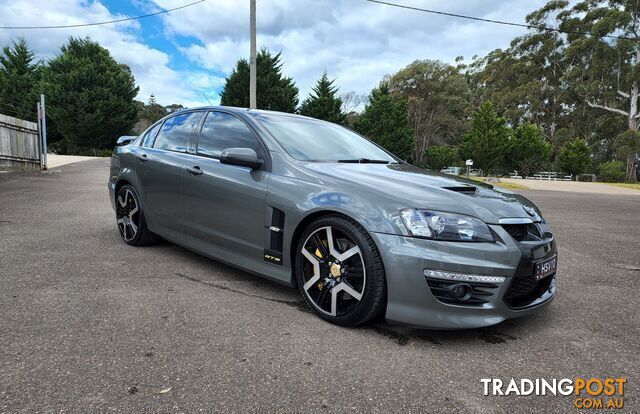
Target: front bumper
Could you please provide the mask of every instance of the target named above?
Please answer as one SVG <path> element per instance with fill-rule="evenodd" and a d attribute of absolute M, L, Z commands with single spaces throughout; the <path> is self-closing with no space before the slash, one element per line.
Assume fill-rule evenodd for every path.
<path fill-rule="evenodd" d="M 454 329 L 473 328 L 494 325 L 508 319 L 526 315 L 540 310 L 548 305 L 556 295 L 556 274 L 548 276 L 544 287 L 535 293 L 536 297 L 524 306 L 516 306 L 505 297 L 512 282 L 523 282 L 524 278 L 532 276 L 534 262 L 548 258 L 556 254 L 555 238 L 548 234 L 545 240 L 516 242 L 501 226 L 490 226 L 497 236 L 496 243 L 445 242 L 379 233 L 372 233 L 383 259 L 386 274 L 388 299 L 386 317 L 388 321 L 424 328 L 441 329 Z M 491 294 L 484 297 L 483 304 L 464 304 L 450 303 L 437 299 L 432 291 L 433 283 L 428 281 L 424 274 L 425 269 L 471 274 L 506 277 L 504 282 L 489 290 Z"/>

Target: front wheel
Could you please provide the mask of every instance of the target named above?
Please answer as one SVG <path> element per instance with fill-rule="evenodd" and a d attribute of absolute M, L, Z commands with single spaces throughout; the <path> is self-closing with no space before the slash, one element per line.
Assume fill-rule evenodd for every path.
<path fill-rule="evenodd" d="M 116 196 L 116 222 L 121 238 L 128 244 L 135 246 L 142 246 L 151 244 L 157 241 L 158 237 L 148 229 L 143 211 L 137 194 L 133 186 L 126 184 L 119 189 Z"/>
<path fill-rule="evenodd" d="M 297 247 L 295 259 L 295 272 L 297 283 L 306 302 L 317 315 L 332 323 L 345 326 L 354 326 L 370 320 L 377 316 L 383 311 L 386 304 L 386 291 L 384 267 L 378 250 L 369 234 L 357 223 L 341 216 L 326 216 L 312 222 L 302 235 Z"/>

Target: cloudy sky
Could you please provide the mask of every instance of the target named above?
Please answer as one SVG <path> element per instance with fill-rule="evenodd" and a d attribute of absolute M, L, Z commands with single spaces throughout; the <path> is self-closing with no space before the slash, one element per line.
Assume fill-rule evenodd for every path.
<path fill-rule="evenodd" d="M 437 59 L 453 63 L 456 56 L 464 56 L 469 62 L 474 55 L 482 55 L 494 49 L 507 47 L 513 37 L 523 33 L 524 29 L 458 19 L 390 7 L 361 0 L 257 0 L 257 43 L 274 51 L 282 51 L 285 74 L 294 78 L 303 99 L 324 70 L 337 80 L 342 92 L 353 91 L 366 95 L 385 74 L 391 74 L 416 59 Z M 6 45 L 12 38 L 23 36 L 41 59 L 53 58 L 69 36 L 89 36 L 106 47 L 117 60 L 130 66 L 140 88 L 138 99 L 146 101 L 152 92 L 161 104 L 179 103 L 188 106 L 219 103 L 219 91 L 237 59 L 249 56 L 249 0 L 209 0 L 165 15 L 115 24 L 76 29 L 0 30 L 0 45 Z M 139 15 L 184 5 L 194 0 L 13 0 L 0 2 L 0 26 L 35 26 L 92 23 Z M 391 0 L 396 3 L 493 19 L 523 22 L 525 15 L 544 4 L 547 0 Z"/>

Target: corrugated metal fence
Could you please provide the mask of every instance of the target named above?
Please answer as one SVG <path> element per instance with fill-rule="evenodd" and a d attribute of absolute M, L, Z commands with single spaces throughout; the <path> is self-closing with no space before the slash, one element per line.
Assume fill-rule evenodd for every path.
<path fill-rule="evenodd" d="M 41 164 L 41 153 L 40 142 L 38 132 L 38 126 L 36 123 L 0 114 L 0 166 L 34 168 L 40 168 Z"/>

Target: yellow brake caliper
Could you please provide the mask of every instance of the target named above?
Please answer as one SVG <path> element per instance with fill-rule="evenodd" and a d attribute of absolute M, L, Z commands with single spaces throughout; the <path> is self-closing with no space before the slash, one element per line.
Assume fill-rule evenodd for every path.
<path fill-rule="evenodd" d="M 322 259 L 323 258 L 322 254 L 318 248 L 317 248 L 315 252 L 315 254 L 318 258 Z M 322 290 L 324 287 L 324 283 L 323 281 L 319 281 L 317 285 L 319 290 Z M 327 240 L 323 240 L 322 242 L 324 245 L 328 247 L 328 243 Z"/>

